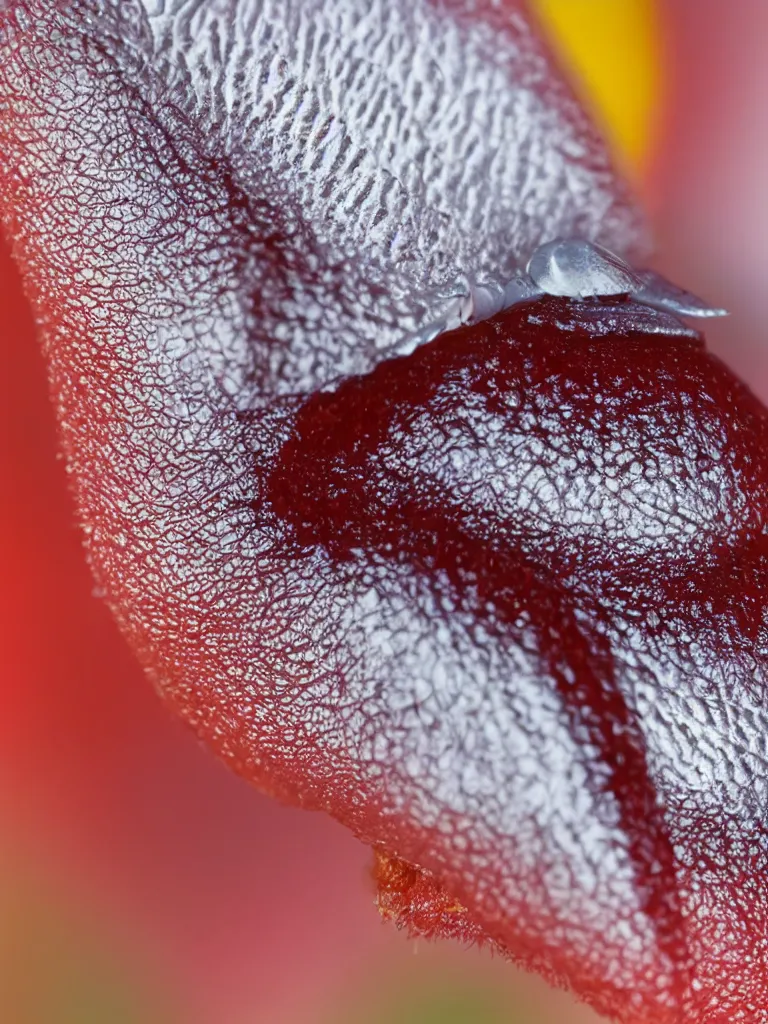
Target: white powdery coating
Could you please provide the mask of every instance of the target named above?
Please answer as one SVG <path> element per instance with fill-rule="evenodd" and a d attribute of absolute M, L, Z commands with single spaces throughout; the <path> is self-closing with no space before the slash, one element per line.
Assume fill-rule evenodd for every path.
<path fill-rule="evenodd" d="M 237 186 L 280 211 L 284 233 L 292 238 L 285 280 L 266 286 L 262 301 L 289 341 L 291 358 L 273 364 L 268 386 L 284 390 L 311 389 L 343 373 L 362 372 L 415 333 L 440 320 L 477 285 L 503 287 L 545 237 L 576 236 L 598 240 L 621 254 L 640 244 L 640 217 L 620 194 L 603 147 L 564 86 L 552 83 L 550 64 L 522 16 L 508 4 L 382 0 L 224 0 L 202 3 L 195 0 L 146 3 L 148 25 L 142 26 L 140 47 L 150 66 L 144 84 L 185 111 L 218 153 L 224 145 Z M 319 264 L 334 271 L 310 282 L 296 268 L 307 251 L 319 255 Z M 266 368 L 274 354 L 266 342 L 258 360 Z M 339 337 L 347 339 L 340 359 Z"/>
<path fill-rule="evenodd" d="M 437 319 L 446 301 L 476 279 L 506 282 L 544 238 L 579 233 L 622 251 L 636 241 L 636 214 L 620 200 L 603 151 L 563 90 L 545 82 L 549 72 L 520 18 L 490 5 L 476 21 L 448 15 L 459 4 L 372 2 L 363 8 L 346 0 L 282 3 L 153 3 L 150 21 L 126 18 L 133 35 L 116 34 L 116 53 L 89 75 L 74 44 L 73 66 L 29 70 L 29 51 L 2 50 L 4 86 L 16 104 L 6 157 L 22 172 L 16 229 L 39 283 L 62 294 L 90 279 L 90 303 L 73 300 L 66 323 L 51 326 L 52 370 L 69 459 L 95 574 L 127 633 L 161 654 L 151 662 L 157 683 L 196 709 L 194 724 L 254 772 L 266 756 L 291 763 L 290 729 L 317 781 L 306 799 L 333 806 L 322 784 L 352 750 L 367 786 L 382 778 L 382 821 L 408 811 L 418 825 L 473 820 L 478 876 L 497 888 L 484 894 L 487 910 L 542 905 L 560 914 L 564 941 L 600 974 L 622 985 L 655 956 L 653 928 L 641 918 L 625 841 L 610 797 L 602 808 L 585 774 L 585 751 L 569 736 L 562 704 L 528 656 L 491 635 L 480 644 L 469 628 L 421 593 L 410 571 L 373 589 L 368 575 L 334 565 L 319 552 L 292 563 L 282 549 L 279 525 L 254 518 L 253 458 L 273 437 L 244 431 L 235 409 L 276 391 L 314 388 L 345 372 L 369 369 L 408 334 Z M 183 109 L 201 148 L 228 162 L 238 188 L 261 208 L 263 227 L 277 219 L 286 256 L 278 273 L 256 244 L 245 260 L 226 232 L 230 196 L 220 183 L 170 179 L 162 134 L 141 109 L 163 101 Z M 135 96 L 109 80 L 112 60 L 138 88 Z M 608 934 L 606 906 L 626 914 Z M 93 25 L 114 30 L 103 5 Z M 104 431 L 94 465 L 94 422 Z M 638 948 L 626 950 L 627 919 Z"/>

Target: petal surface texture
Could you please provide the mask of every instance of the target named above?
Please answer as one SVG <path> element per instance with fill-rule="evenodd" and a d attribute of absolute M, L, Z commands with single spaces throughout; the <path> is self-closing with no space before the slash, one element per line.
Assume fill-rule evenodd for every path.
<path fill-rule="evenodd" d="M 234 769 L 271 793 L 333 814 L 379 851 L 400 888 L 385 905 L 397 908 L 414 876 L 424 897 L 421 930 L 483 938 L 625 1022 L 763 1021 L 766 1015 L 765 530 L 768 424 L 763 406 L 689 334 L 655 336 L 633 329 L 632 306 L 592 300 L 590 319 L 568 298 L 543 298 L 421 345 L 404 357 L 392 353 L 479 286 L 504 287 L 546 239 L 584 237 L 625 256 L 644 249 L 642 222 L 612 174 L 605 153 L 516 6 L 480 0 L 241 0 L 7 0 L 0 4 L 0 204 L 40 323 L 67 462 L 95 579 L 161 694 Z"/>

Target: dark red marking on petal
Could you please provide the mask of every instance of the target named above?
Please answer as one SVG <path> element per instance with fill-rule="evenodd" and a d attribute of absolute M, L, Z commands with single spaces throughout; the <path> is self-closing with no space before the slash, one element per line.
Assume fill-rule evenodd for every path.
<path fill-rule="evenodd" d="M 294 526 L 296 542 L 304 546 L 321 545 L 337 559 L 371 558 L 409 562 L 438 590 L 448 585 L 451 600 L 519 646 L 532 626 L 543 668 L 567 707 L 572 734 L 595 749 L 606 770 L 600 782 L 616 797 L 644 911 L 653 920 L 661 952 L 672 963 L 685 963 L 685 929 L 679 906 L 674 856 L 663 808 L 648 773 L 644 735 L 618 681 L 609 639 L 611 609 L 582 582 L 592 576 L 621 584 L 622 564 L 596 528 L 585 538 L 569 536 L 567 525 L 556 542 L 549 534 L 536 537 L 536 526 L 525 507 L 525 480 L 517 474 L 513 457 L 508 461 L 507 494 L 521 493 L 521 503 L 462 501 L 461 471 L 438 483 L 424 479 L 430 460 L 486 460 L 492 473 L 491 425 L 520 434 L 534 407 L 541 441 L 551 452 L 567 437 L 567 444 L 550 467 L 548 516 L 554 525 L 563 512 L 557 497 L 566 489 L 562 474 L 576 475 L 590 444 L 611 438 L 610 412 L 598 416 L 611 401 L 608 361 L 649 381 L 658 376 L 644 396 L 650 407 L 672 383 L 661 369 L 675 360 L 674 342 L 665 337 L 650 340 L 619 327 L 615 335 L 594 340 L 572 322 L 568 300 L 544 300 L 509 312 L 488 323 L 446 334 L 409 356 L 382 363 L 370 375 L 346 380 L 333 391 L 315 394 L 303 404 L 269 481 L 269 499 L 275 511 Z M 420 451 L 419 433 L 429 419 L 429 438 L 442 437 L 445 450 Z M 468 430 L 466 405 L 478 396 L 490 417 L 477 412 Z M 702 351 L 687 340 L 678 344 L 680 356 Z M 645 440 L 664 451 L 666 440 L 651 433 Z M 676 983 L 678 998 L 688 985 L 683 976 Z"/>

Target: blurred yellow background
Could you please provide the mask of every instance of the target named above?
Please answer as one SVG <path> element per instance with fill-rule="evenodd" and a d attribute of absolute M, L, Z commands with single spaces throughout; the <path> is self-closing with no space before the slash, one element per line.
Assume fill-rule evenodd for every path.
<path fill-rule="evenodd" d="M 634 175 L 641 175 L 658 140 L 659 112 L 663 96 L 663 68 L 661 35 L 657 5 L 653 0 L 529 0 L 532 9 L 547 33 L 562 65 L 570 70 L 575 86 L 606 136 L 610 139 L 619 162 Z"/>

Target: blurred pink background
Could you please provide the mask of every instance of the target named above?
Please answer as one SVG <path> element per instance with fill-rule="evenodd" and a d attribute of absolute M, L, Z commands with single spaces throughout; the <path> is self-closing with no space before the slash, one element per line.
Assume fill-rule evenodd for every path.
<path fill-rule="evenodd" d="M 710 346 L 731 364 L 765 400 L 768 396 L 768 334 L 766 330 L 768 254 L 768 64 L 765 58 L 768 35 L 768 5 L 761 0 L 667 0 L 658 4 L 663 15 L 667 47 L 665 67 L 669 97 L 663 113 L 663 132 L 651 180 L 654 220 L 660 248 L 659 264 L 690 287 L 733 312 L 730 318 L 712 325 L 708 332 Z"/>
<path fill-rule="evenodd" d="M 473 952 L 410 943 L 377 919 L 369 876 L 369 853 L 346 832 L 320 815 L 283 808 L 251 790 L 217 763 L 161 708 L 92 588 L 70 507 L 33 327 L 9 254 L 0 248 L 0 565 L 0 1017 L 11 1024 L 116 1023 L 131 1024 L 325 1024 L 351 1022 L 426 1024 L 586 1022 L 597 1018 L 505 965 Z M 768 64 L 763 59 L 768 30 L 768 6 L 760 0 L 669 0 L 660 7 L 666 98 L 660 113 L 661 138 L 643 183 L 660 241 L 659 265 L 675 280 L 734 310 L 732 318 L 710 331 L 711 344 L 764 398 L 768 397 L 768 346 L 765 341 L 768 257 Z"/>

